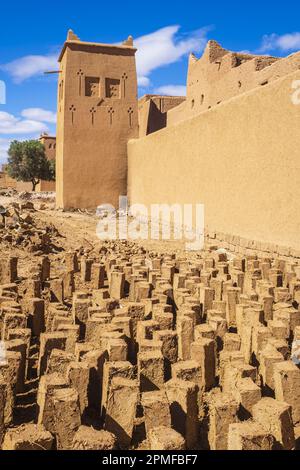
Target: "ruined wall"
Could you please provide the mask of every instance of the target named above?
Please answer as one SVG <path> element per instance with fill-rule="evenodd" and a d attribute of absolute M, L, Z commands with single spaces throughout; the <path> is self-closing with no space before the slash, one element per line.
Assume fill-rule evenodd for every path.
<path fill-rule="evenodd" d="M 300 70 L 276 81 L 230 100 L 189 120 L 162 130 L 139 140 L 133 140 L 128 144 L 129 158 L 129 198 L 132 203 L 204 203 L 206 212 L 206 225 L 211 229 L 249 239 L 291 247 L 300 250 L 299 232 L 300 228 L 300 190 L 299 181 L 300 161 L 299 157 L 300 147 L 300 105 L 292 104 L 292 81 L 300 79 Z"/>
<path fill-rule="evenodd" d="M 167 115 L 168 111 L 184 102 L 186 98 L 184 97 L 171 96 L 151 95 L 145 95 L 139 100 L 138 104 L 139 126 L 139 137 L 145 136 L 163 128 L 167 126 Z"/>
<path fill-rule="evenodd" d="M 3 164 L 2 166 L 2 170 L 0 173 L 0 188 L 6 189 L 7 188 L 16 188 L 16 186 L 17 182 L 13 179 L 9 177 L 6 171 L 7 164 Z"/>
<path fill-rule="evenodd" d="M 137 85 L 135 58 L 136 49 L 133 48 L 131 38 L 120 46 L 116 46 L 81 42 L 73 33 L 69 33 L 68 39 L 59 58 L 60 68 L 58 92 L 57 155 L 56 178 L 57 206 L 64 208 L 94 208 L 103 203 L 110 203 L 117 207 L 119 196 L 126 194 L 127 178 L 127 140 L 138 136 Z"/>
<path fill-rule="evenodd" d="M 6 179 L 6 175 L 2 170 L 0 173 L 0 188 L 7 188 Z"/>
<path fill-rule="evenodd" d="M 270 83 L 295 71 L 299 70 L 300 66 L 300 52 L 291 55 L 285 58 L 278 58 L 266 56 L 258 56 L 227 51 L 214 41 L 209 41 L 203 56 L 199 59 L 191 55 L 189 61 L 187 81 L 187 98 L 186 102 L 169 111 L 167 119 L 167 124 L 172 125 L 195 116 L 204 111 L 218 105 L 231 98 L 242 94 L 258 87 L 263 87 Z"/>
<path fill-rule="evenodd" d="M 31 192 L 32 190 L 32 183 L 30 182 L 16 181 L 15 189 L 19 192 Z M 36 186 L 36 191 L 39 191 L 38 187 L 39 185 Z"/>

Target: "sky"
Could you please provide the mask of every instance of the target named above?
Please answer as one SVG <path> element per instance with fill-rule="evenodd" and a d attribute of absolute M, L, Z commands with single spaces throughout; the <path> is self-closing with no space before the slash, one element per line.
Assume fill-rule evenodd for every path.
<path fill-rule="evenodd" d="M 229 50 L 281 56 L 286 56 L 300 49 L 300 2 L 296 0 L 287 0 L 283 3 L 266 0 L 262 1 L 252 0 L 248 2 L 224 0 L 206 1 L 178 0 L 153 0 L 146 2 L 133 0 L 87 1 L 67 0 L 19 1 L 0 3 L 0 164 L 6 161 L 8 148 L 12 140 L 36 139 L 43 131 L 55 136 L 57 75 L 45 75 L 44 71 L 58 69 L 57 58 L 66 37 L 68 29 L 72 29 L 83 41 L 118 44 L 131 35 L 138 50 L 136 57 L 140 97 L 146 93 L 185 95 L 185 89 L 188 57 L 191 52 L 200 58 L 208 39 L 215 39 Z"/>

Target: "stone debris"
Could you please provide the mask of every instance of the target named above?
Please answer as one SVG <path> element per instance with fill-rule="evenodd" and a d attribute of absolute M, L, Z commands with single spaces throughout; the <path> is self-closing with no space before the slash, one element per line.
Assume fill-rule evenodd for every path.
<path fill-rule="evenodd" d="M 173 429 L 169 427 L 163 426 L 153 428 L 149 432 L 149 438 L 150 450 L 173 450 L 178 451 L 186 449 L 185 445 L 185 441 L 181 434 L 180 434 Z"/>
<path fill-rule="evenodd" d="M 41 225 L 35 218 L 36 208 L 41 211 L 48 206 L 41 207 L 28 200 L 28 201 L 19 203 L 13 202 L 9 203 L 2 207 L 0 213 L 2 217 L 0 221 L 0 233 L 1 247 L 8 249 L 21 247 L 30 253 L 39 253 L 41 252 L 46 254 L 58 252 L 62 250 L 60 242 L 61 237 L 58 231 L 53 224 Z M 22 193 L 18 196 L 22 199 Z"/>
<path fill-rule="evenodd" d="M 112 434 L 106 431 L 102 430 L 98 431 L 90 427 L 84 426 L 80 426 L 74 437 L 73 441 L 72 450 L 106 450 L 112 450 L 116 449 L 116 437 Z"/>
<path fill-rule="evenodd" d="M 18 427 L 8 430 L 5 435 L 4 441 L 2 445 L 2 450 L 6 450 L 9 451 L 13 450 L 26 451 L 31 451 L 35 450 L 39 451 L 44 450 L 52 450 L 54 442 L 54 438 L 42 425 L 30 424 L 23 424 Z"/>

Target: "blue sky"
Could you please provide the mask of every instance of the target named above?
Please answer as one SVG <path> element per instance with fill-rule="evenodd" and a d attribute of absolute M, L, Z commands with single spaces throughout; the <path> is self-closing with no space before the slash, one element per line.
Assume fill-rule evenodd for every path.
<path fill-rule="evenodd" d="M 137 61 L 140 88 L 138 94 L 150 93 L 183 94 L 185 86 L 188 54 L 193 51 L 199 58 L 208 39 L 217 39 L 226 49 L 283 56 L 300 49 L 300 1 L 287 0 L 283 3 L 271 1 L 221 1 L 207 2 L 187 0 L 182 1 L 156 0 L 147 2 L 108 0 L 69 1 L 47 0 L 35 1 L 19 1 L 0 3 L 0 80 L 6 84 L 6 103 L 2 104 L 3 86 L 0 81 L 0 164 L 6 160 L 6 152 L 11 139 L 37 138 L 43 130 L 55 135 L 56 91 L 56 76 L 45 76 L 42 71 L 57 68 L 55 60 L 70 28 L 83 40 L 108 43 L 117 43 L 132 35 L 139 49 Z"/>

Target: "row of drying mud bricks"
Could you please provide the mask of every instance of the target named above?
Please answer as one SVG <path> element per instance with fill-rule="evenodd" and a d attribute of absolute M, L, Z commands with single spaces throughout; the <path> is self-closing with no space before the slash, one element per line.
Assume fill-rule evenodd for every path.
<path fill-rule="evenodd" d="M 82 258 L 79 276 L 86 289 L 73 292 L 71 309 L 63 304 L 64 296 L 69 297 L 70 282 L 64 290 L 66 274 L 74 278 L 79 269 L 76 253 L 66 255 L 66 272 L 61 279 L 50 280 L 49 260 L 43 259 L 37 278 L 28 280 L 29 293 L 34 279 L 37 285 L 49 288 L 51 302 L 25 296 L 20 305 L 13 300 L 19 287 L 12 283 L 1 286 L 1 333 L 6 345 L 8 364 L 0 368 L 3 379 L 0 386 L 0 433 L 4 437 L 3 448 L 52 448 L 54 440 L 58 449 L 104 449 L 116 447 L 129 448 L 140 424 L 144 423 L 148 448 L 157 449 L 209 448 L 214 449 L 294 449 L 295 433 L 300 423 L 300 372 L 296 363 L 290 360 L 292 340 L 300 340 L 300 314 L 297 308 L 300 296 L 300 267 L 281 260 L 257 259 L 251 256 L 228 262 L 225 255 L 213 251 L 202 254 L 202 258 L 189 260 L 168 256 L 151 258 L 141 255 L 132 255 L 124 248 L 118 255 L 107 255 L 97 260 Z M 12 429 L 14 397 L 23 388 L 28 364 L 28 346 L 32 336 L 40 338 L 38 406 L 37 424 Z M 84 426 L 87 408 L 96 410 L 103 429 L 99 431 Z M 10 271 L 11 260 L 1 260 Z M 61 296 L 60 303 L 54 301 L 58 292 Z"/>
<path fill-rule="evenodd" d="M 299 262 L 300 256 L 300 250 L 286 246 L 276 244 L 258 240 L 248 239 L 236 235 L 205 229 L 205 237 L 206 243 L 212 245 L 212 244 L 216 245 L 220 248 L 225 249 L 240 256 L 256 255 L 262 258 L 266 257 L 281 258 L 291 262 Z"/>

